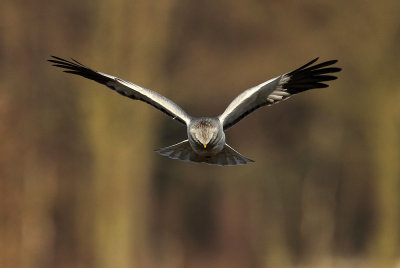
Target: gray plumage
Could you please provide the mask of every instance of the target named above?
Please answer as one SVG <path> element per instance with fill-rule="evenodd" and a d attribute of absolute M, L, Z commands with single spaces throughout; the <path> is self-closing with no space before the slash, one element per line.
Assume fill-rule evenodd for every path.
<path fill-rule="evenodd" d="M 49 61 L 55 66 L 65 69 L 64 72 L 82 76 L 102 84 L 129 98 L 146 102 L 186 126 L 188 139 L 177 144 L 155 151 L 164 156 L 184 161 L 197 162 L 225 166 L 246 164 L 254 161 L 245 157 L 226 144 L 224 132 L 252 112 L 261 107 L 282 101 L 293 95 L 310 89 L 328 87 L 324 82 L 338 78 L 328 74 L 339 72 L 341 68 L 329 67 L 338 61 L 333 60 L 314 65 L 311 65 L 319 59 L 317 58 L 295 70 L 267 81 L 259 85 L 246 90 L 236 97 L 220 116 L 213 118 L 206 117 L 198 118 L 190 117 L 180 106 L 158 93 L 113 76 L 92 70 L 75 60 L 70 61 L 54 56 Z"/>

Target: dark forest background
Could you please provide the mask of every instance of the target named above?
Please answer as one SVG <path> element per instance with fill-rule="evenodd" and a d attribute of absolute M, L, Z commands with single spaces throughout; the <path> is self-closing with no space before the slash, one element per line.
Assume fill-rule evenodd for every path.
<path fill-rule="evenodd" d="M 0 8 L 0 267 L 232 267 L 398 267 L 400 263 L 400 19 L 400 0 L 374 1 L 271 1 L 251 0 L 228 1 L 138 0 L 60 1 L 2 0 Z M 256 162 L 245 166 L 219 167 L 180 162 L 159 156 L 152 150 L 179 142 L 186 137 L 186 129 L 150 106 L 124 98 L 106 88 L 85 79 L 64 74 L 46 62 L 50 55 L 72 57 L 97 70 L 114 75 L 154 90 L 172 99 L 193 116 L 216 116 L 243 90 L 298 67 L 317 56 L 322 60 L 337 59 L 343 70 L 329 88 L 306 92 L 277 105 L 259 110 L 227 132 L 228 144 Z"/>

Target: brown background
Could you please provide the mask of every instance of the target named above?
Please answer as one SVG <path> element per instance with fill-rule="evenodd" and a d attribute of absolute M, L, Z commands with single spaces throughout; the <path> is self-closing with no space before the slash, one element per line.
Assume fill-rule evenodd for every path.
<path fill-rule="evenodd" d="M 311 267 L 398 267 L 400 247 L 400 107 L 400 2 L 396 0 L 374 1 L 264 1 L 104 0 L 96 1 L 20 1 L 2 0 L 0 12 L 0 267 Z M 243 90 L 297 67 L 317 56 L 324 60 L 337 58 L 343 70 L 329 88 L 307 92 L 275 106 L 259 110 L 227 132 L 228 143 L 244 155 L 257 161 L 251 165 L 224 168 L 173 161 L 151 151 L 185 139 L 186 129 L 150 106 L 124 98 L 91 81 L 63 74 L 45 61 L 50 54 L 74 58 L 97 70 L 118 76 L 159 92 L 174 100 L 193 116 L 215 116 L 222 112 L 231 100 Z"/>

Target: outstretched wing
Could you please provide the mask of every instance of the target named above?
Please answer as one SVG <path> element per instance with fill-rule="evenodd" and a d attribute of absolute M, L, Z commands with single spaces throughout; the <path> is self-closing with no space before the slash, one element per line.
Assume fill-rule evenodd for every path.
<path fill-rule="evenodd" d="M 337 79 L 337 77 L 329 74 L 341 71 L 342 68 L 330 67 L 338 61 L 336 60 L 332 60 L 313 65 L 311 65 L 319 59 L 317 58 L 293 71 L 267 81 L 259 85 L 246 90 L 236 97 L 219 117 L 219 119 L 223 125 L 225 131 L 228 129 L 250 113 L 263 106 L 267 105 L 271 105 L 286 99 L 295 94 L 314 88 L 324 88 L 329 86 L 323 82 Z"/>
<path fill-rule="evenodd" d="M 188 125 L 191 119 L 191 117 L 179 106 L 167 98 L 158 93 L 148 89 L 146 89 L 132 83 L 110 75 L 95 71 L 87 67 L 73 59 L 70 61 L 54 56 L 48 61 L 53 63 L 53 66 L 59 67 L 65 69 L 64 72 L 82 76 L 95 81 L 104 85 L 124 96 L 128 97 L 135 100 L 140 100 L 149 104 L 173 118 L 182 123 Z"/>

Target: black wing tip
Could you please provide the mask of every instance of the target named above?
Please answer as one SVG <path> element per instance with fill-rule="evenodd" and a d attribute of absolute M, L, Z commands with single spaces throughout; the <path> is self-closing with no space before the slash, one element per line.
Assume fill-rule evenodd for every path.
<path fill-rule="evenodd" d="M 323 71 L 326 71 L 326 73 L 332 73 L 339 72 L 343 69 L 339 67 L 332 67 L 330 66 L 335 64 L 340 60 L 336 59 L 324 61 L 323 61 L 314 65 L 312 65 L 318 61 L 320 57 L 315 58 L 304 65 L 287 74 L 291 76 L 301 72 Z"/>
<path fill-rule="evenodd" d="M 72 60 L 68 60 L 57 56 L 51 55 L 50 54 L 50 59 L 47 59 L 48 62 L 65 65 L 74 66 L 84 67 L 87 68 L 86 66 L 73 58 L 71 57 L 70 59 Z M 62 66 L 58 66 L 56 67 L 60 67 Z M 54 64 L 53 66 L 55 66 Z"/>
<path fill-rule="evenodd" d="M 330 74 L 339 72 L 343 69 L 332 65 L 336 64 L 339 61 L 336 59 L 324 61 L 319 63 L 315 64 L 319 58 L 318 56 L 306 64 L 287 74 L 288 77 L 290 77 L 289 81 L 282 87 L 287 89 L 289 93 L 294 94 L 311 89 L 318 88 L 325 88 L 329 85 L 324 82 L 335 80 L 339 77 Z"/>
<path fill-rule="evenodd" d="M 52 66 L 68 70 L 71 70 L 80 71 L 80 73 L 87 71 L 94 71 L 92 70 L 76 60 L 72 58 L 69 60 L 57 56 L 51 55 L 50 54 L 50 58 L 46 60 L 52 63 Z M 80 74 L 78 73 L 73 73 L 76 74 Z M 67 73 L 71 73 L 73 72 L 69 72 Z"/>
<path fill-rule="evenodd" d="M 333 60 L 329 60 L 326 62 L 331 62 L 336 63 L 340 60 L 336 59 L 331 59 Z M 319 56 L 310 61 L 311 62 L 315 62 L 321 58 Z"/>
<path fill-rule="evenodd" d="M 83 67 L 87 67 L 86 66 L 78 61 L 71 57 L 71 60 L 77 64 Z"/>
<path fill-rule="evenodd" d="M 320 63 L 331 65 L 336 63 L 340 60 L 336 59 L 331 59 L 333 60 L 329 60 L 323 61 L 317 64 L 322 64 Z M 316 57 L 308 62 L 304 65 L 305 66 L 308 66 L 316 62 L 320 59 L 319 55 L 318 57 Z M 303 67 L 302 65 L 302 67 L 297 68 L 300 69 Z"/>
<path fill-rule="evenodd" d="M 332 71 L 333 72 L 338 72 L 342 71 L 342 68 L 338 67 L 333 67 L 338 70 Z"/>
<path fill-rule="evenodd" d="M 324 62 L 331 62 L 329 63 L 334 64 L 338 62 L 338 59 L 331 59 L 333 60 L 328 60 Z"/>
<path fill-rule="evenodd" d="M 59 61 L 68 62 L 66 59 L 52 55 L 50 55 L 50 59 L 47 60 L 50 61 L 55 61 L 55 60 Z"/>
<path fill-rule="evenodd" d="M 289 74 L 302 70 L 306 68 L 316 62 L 319 58 L 320 57 L 317 57 L 313 59 L 300 67 L 296 69 L 290 73 Z"/>
<path fill-rule="evenodd" d="M 72 61 L 68 60 L 55 56 L 51 56 L 51 58 L 47 60 L 52 63 L 52 66 L 54 66 L 58 68 L 61 68 L 64 73 L 72 74 L 74 75 L 78 75 L 97 82 L 106 85 L 112 89 L 114 90 L 116 89 L 111 86 L 106 84 L 109 82 L 114 79 L 111 78 L 107 76 L 105 76 L 90 68 L 85 66 L 79 62 L 72 58 L 71 59 Z"/>
<path fill-rule="evenodd" d="M 317 64 L 313 66 L 311 66 L 309 65 L 313 65 L 312 64 L 317 62 L 320 58 L 321 57 L 317 57 L 315 58 L 305 65 L 310 66 L 311 69 L 312 68 L 316 66 L 322 65 L 323 67 L 335 64 L 340 60 L 336 59 L 328 60 L 320 62 Z M 299 69 L 306 69 L 305 68 L 300 68 L 302 67 L 298 68 Z"/>

